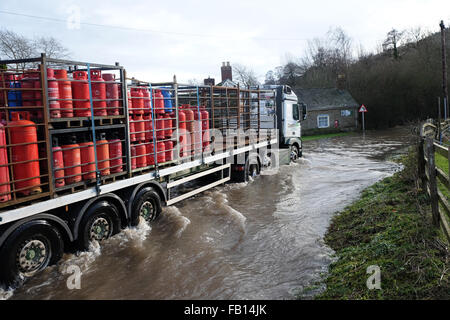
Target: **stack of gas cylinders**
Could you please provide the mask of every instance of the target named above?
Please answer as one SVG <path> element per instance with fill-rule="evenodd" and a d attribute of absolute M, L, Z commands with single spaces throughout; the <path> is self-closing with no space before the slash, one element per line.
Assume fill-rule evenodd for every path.
<path fill-rule="evenodd" d="M 122 147 L 125 140 L 125 130 L 97 130 L 96 142 L 97 169 L 95 163 L 94 141 L 90 129 L 72 134 L 53 134 L 45 131 L 44 111 L 42 78 L 41 68 L 22 71 L 8 70 L 0 71 L 0 202 L 5 202 L 21 197 L 31 196 L 48 190 L 47 186 L 52 182 L 56 188 L 67 186 L 82 181 L 96 179 L 97 175 L 104 176 L 123 172 L 124 168 Z M 87 71 L 74 71 L 70 74 L 66 69 L 46 68 L 48 94 L 46 98 L 49 105 L 49 121 L 53 118 L 67 118 L 91 116 L 90 95 Z M 120 83 L 117 81 L 114 73 L 106 73 L 102 74 L 100 70 L 92 69 L 90 73 L 94 116 L 117 116 L 122 114 L 121 91 Z M 47 137 L 51 137 L 54 182 L 49 181 L 47 160 L 50 156 L 47 152 Z"/>
<path fill-rule="evenodd" d="M 122 142 L 117 133 L 111 133 L 107 135 L 105 132 L 98 133 L 94 144 L 91 132 L 82 134 L 65 136 L 61 138 L 53 137 L 52 145 L 53 157 L 53 166 L 56 188 L 61 187 L 83 181 L 89 181 L 97 178 L 97 174 L 95 162 L 95 155 L 97 155 L 98 172 L 100 176 L 107 176 L 111 174 L 123 172 L 123 157 Z"/>
<path fill-rule="evenodd" d="M 131 161 L 132 169 L 143 168 L 149 166 L 155 165 L 155 155 L 157 164 L 171 162 L 174 158 L 174 144 L 173 133 L 176 128 L 176 115 L 173 111 L 172 102 L 172 95 L 169 90 L 159 89 L 152 89 L 150 95 L 150 88 L 142 86 L 132 86 L 128 93 L 129 116 L 131 149 Z"/>
<path fill-rule="evenodd" d="M 209 114 L 204 106 L 193 106 L 185 104 L 180 106 L 178 113 L 179 117 L 180 139 L 180 156 L 184 157 L 192 155 L 197 155 L 202 153 L 202 151 L 206 151 L 210 143 L 209 126 Z"/>
<path fill-rule="evenodd" d="M 89 81 L 87 71 L 74 71 L 70 78 L 67 71 L 68 70 L 47 68 L 47 79 L 48 97 L 50 112 L 50 118 L 60 118 L 87 117 L 91 116 Z M 5 84 L 5 87 L 13 88 L 34 89 L 36 90 L 8 90 L 7 99 L 9 107 L 19 107 L 42 106 L 42 95 L 41 76 L 39 70 L 29 70 L 20 75 L 4 73 L 0 78 L 0 84 Z M 92 69 L 90 73 L 94 114 L 96 116 L 106 116 L 121 115 L 120 111 L 122 107 L 120 96 L 120 84 L 116 82 L 115 74 L 109 73 L 102 74 L 100 70 Z M 43 121 L 43 113 L 41 109 L 31 113 L 31 118 L 37 121 Z M 4 93 L 0 91 L 0 105 L 4 104 Z"/>

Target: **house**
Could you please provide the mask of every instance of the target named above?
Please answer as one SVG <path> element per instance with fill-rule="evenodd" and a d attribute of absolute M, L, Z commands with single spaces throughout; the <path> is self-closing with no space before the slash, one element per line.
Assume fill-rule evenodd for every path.
<path fill-rule="evenodd" d="M 227 87 L 237 87 L 238 85 L 237 83 L 233 81 L 232 72 L 232 68 L 230 64 L 230 62 L 223 62 L 221 68 L 221 74 L 222 82 L 221 82 L 217 84 L 218 86 Z"/>
<path fill-rule="evenodd" d="M 358 128 L 358 111 L 359 105 L 346 89 L 330 88 L 293 88 L 296 94 L 300 103 L 306 104 L 307 108 L 307 116 L 306 120 L 302 122 L 302 132 L 305 134 L 323 133 L 341 131 L 350 131 Z"/>

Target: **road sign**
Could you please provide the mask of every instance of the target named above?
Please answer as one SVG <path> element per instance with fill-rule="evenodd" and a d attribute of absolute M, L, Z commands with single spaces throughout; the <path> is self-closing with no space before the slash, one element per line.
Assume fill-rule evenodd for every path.
<path fill-rule="evenodd" d="M 363 105 L 361 105 L 361 108 L 360 106 L 359 111 L 362 115 L 362 125 L 363 133 L 365 133 L 365 120 L 364 115 L 367 111 L 368 112 L 366 107 Z"/>

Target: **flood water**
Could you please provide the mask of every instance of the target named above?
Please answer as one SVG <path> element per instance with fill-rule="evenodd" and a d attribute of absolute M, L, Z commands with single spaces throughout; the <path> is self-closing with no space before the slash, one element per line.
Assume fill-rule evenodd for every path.
<path fill-rule="evenodd" d="M 332 250 L 324 244 L 323 237 L 334 214 L 356 199 L 364 188 L 400 169 L 400 165 L 389 160 L 391 155 L 403 152 L 411 142 L 408 129 L 395 129 L 384 132 L 368 133 L 364 138 L 359 134 L 304 143 L 304 158 L 296 164 L 281 167 L 279 172 L 267 172 L 247 184 L 229 184 L 218 187 L 168 208 L 164 208 L 163 216 L 150 226 L 143 224 L 134 229 L 128 229 L 87 252 L 65 255 L 62 261 L 56 266 L 49 268 L 15 291 L 2 292 L 3 298 L 16 299 L 294 299 L 297 292 L 317 281 L 332 261 Z M 67 281 L 70 275 L 63 272 L 71 265 L 76 265 L 82 270 L 81 289 L 68 290 Z"/>

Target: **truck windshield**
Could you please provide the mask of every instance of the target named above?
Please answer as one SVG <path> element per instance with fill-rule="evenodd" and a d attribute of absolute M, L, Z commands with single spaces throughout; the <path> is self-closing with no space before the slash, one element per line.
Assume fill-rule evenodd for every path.
<path fill-rule="evenodd" d="M 293 110 L 292 111 L 293 115 L 293 119 L 296 120 L 300 120 L 300 118 L 298 104 L 293 104 L 292 106 Z"/>

